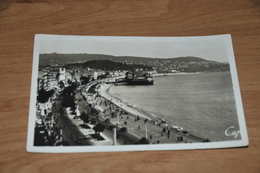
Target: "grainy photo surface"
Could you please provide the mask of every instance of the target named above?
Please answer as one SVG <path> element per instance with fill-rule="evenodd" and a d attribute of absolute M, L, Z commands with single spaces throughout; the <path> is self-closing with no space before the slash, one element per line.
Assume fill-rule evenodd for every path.
<path fill-rule="evenodd" d="M 27 148 L 28 152 L 90 152 L 113 151 L 164 150 L 217 148 L 240 147 L 248 145 L 248 140 L 232 45 L 230 35 L 194 37 L 117 37 L 83 36 L 36 35 L 35 40 L 29 122 Z"/>

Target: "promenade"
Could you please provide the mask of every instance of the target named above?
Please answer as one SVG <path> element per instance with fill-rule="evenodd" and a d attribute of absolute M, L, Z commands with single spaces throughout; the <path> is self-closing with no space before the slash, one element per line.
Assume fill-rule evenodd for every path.
<path fill-rule="evenodd" d="M 78 112 L 80 113 L 84 112 L 88 114 L 91 120 L 92 119 L 98 119 L 98 121 L 105 124 L 106 126 L 105 121 L 104 123 L 105 119 L 101 117 L 97 117 L 89 112 L 89 107 L 87 106 L 91 103 L 89 102 L 83 98 L 83 96 L 80 91 L 77 91 L 75 95 L 75 102 L 77 106 L 78 104 Z M 74 124 L 75 124 L 84 136 L 80 136 L 83 138 L 87 139 L 90 134 L 94 134 L 94 130 L 92 129 L 85 129 L 80 126 L 84 124 L 84 122 L 80 119 L 74 119 L 75 115 L 68 115 L 68 116 L 73 123 Z M 106 128 L 101 134 L 102 137 L 105 138 L 105 141 L 97 142 L 93 143 L 93 142 L 89 145 L 114 145 L 113 136 L 114 135 L 112 130 Z M 122 139 L 117 138 L 116 143 L 116 145 L 121 145 L 125 144 L 125 141 Z M 88 124 L 88 126 L 94 127 L 94 125 Z M 83 140 L 86 141 L 88 140 Z"/>
<path fill-rule="evenodd" d="M 74 96 L 76 108 L 75 113 L 71 112 L 70 108 L 65 108 L 61 106 L 62 101 L 65 99 L 61 96 L 55 100 L 54 117 L 58 125 L 62 127 L 62 136 L 63 140 L 68 142 L 72 146 L 86 146 L 90 145 L 99 146 L 125 145 L 142 144 L 148 143 L 151 144 L 168 144 L 202 142 L 203 139 L 199 138 L 187 133 L 183 133 L 183 131 L 178 131 L 168 127 L 170 126 L 165 122 L 160 122 L 156 117 L 152 117 L 132 106 L 109 94 L 109 90 L 114 84 L 102 84 L 94 83 L 83 87 L 74 91 Z M 93 128 L 96 123 L 100 123 L 106 126 L 105 127 L 104 131 L 100 133 L 102 140 L 97 140 L 92 137 L 96 134 Z M 97 122 L 92 125 L 90 122 L 85 124 L 83 120 L 80 119 L 80 115 L 84 112 L 88 115 L 90 120 L 94 118 Z M 114 128 L 116 128 L 116 133 L 114 133 Z M 145 141 L 140 139 L 147 139 Z"/>
<path fill-rule="evenodd" d="M 127 132 L 139 138 L 139 139 L 143 138 L 147 138 L 151 144 L 161 144 L 166 143 L 164 144 L 175 143 L 185 143 L 200 142 L 201 139 L 192 137 L 189 134 L 185 134 L 169 128 L 168 129 L 166 123 L 161 123 L 155 122 L 155 117 L 151 117 L 146 113 L 135 108 L 130 105 L 130 106 L 126 103 L 108 93 L 110 88 L 114 85 L 110 84 L 100 84 L 100 87 L 98 87 L 98 92 L 95 94 L 85 94 L 88 103 L 92 105 L 101 111 L 100 115 L 105 119 L 109 119 L 112 124 L 116 125 L 121 128 L 125 127 L 127 130 Z"/>

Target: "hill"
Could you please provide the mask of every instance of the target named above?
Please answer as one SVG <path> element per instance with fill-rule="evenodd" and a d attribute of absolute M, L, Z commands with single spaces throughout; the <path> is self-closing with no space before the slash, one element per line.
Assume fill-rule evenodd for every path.
<path fill-rule="evenodd" d="M 94 60 L 109 60 L 117 62 L 128 63 L 137 63 L 135 64 L 144 63 L 150 63 L 154 61 L 169 61 L 173 62 L 174 61 L 193 62 L 197 62 L 206 61 L 206 60 L 201 58 L 195 57 L 187 57 L 167 58 L 147 58 L 143 57 L 125 56 L 114 56 L 110 55 L 94 54 L 61 54 L 54 53 L 50 54 L 40 54 L 39 63 L 41 65 L 49 65 L 55 63 L 61 64 L 76 63 L 89 61 Z"/>
<path fill-rule="evenodd" d="M 113 61 L 118 63 L 122 63 L 130 65 L 131 64 L 137 64 L 146 66 L 153 67 L 157 72 L 162 73 L 172 72 L 173 70 L 185 72 L 216 71 L 225 71 L 229 70 L 229 65 L 224 63 L 220 63 L 215 61 L 209 61 L 202 58 L 189 56 L 189 57 L 164 58 L 150 58 L 144 57 L 122 56 L 117 56 L 97 54 L 59 54 L 54 53 L 50 54 L 41 54 L 39 60 L 40 66 L 44 66 L 54 64 L 60 64 L 60 65 L 85 63 L 94 60 L 108 60 Z"/>
<path fill-rule="evenodd" d="M 76 66 L 78 67 L 85 68 L 98 69 L 106 71 L 112 71 L 123 70 L 127 70 L 134 71 L 135 69 L 139 69 L 152 70 L 152 67 L 146 65 L 134 64 L 128 64 L 119 62 L 115 62 L 110 60 L 92 60 L 84 63 L 70 64 L 69 64 L 66 66 L 72 67 Z"/>

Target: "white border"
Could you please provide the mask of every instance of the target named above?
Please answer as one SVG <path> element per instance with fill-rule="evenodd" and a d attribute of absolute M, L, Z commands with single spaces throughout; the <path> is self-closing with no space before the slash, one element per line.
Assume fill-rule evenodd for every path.
<path fill-rule="evenodd" d="M 100 36 L 70 36 L 52 35 L 36 34 L 34 42 L 33 64 L 32 71 L 31 86 L 30 107 L 28 124 L 27 143 L 26 148 L 28 152 L 51 153 L 64 153 L 87 152 L 102 152 L 125 151 L 137 151 L 160 150 L 178 150 L 201 149 L 208 149 L 241 147 L 245 147 L 249 145 L 249 142 L 247 133 L 245 120 L 242 102 L 239 85 L 234 55 L 231 37 L 232 36 L 228 34 L 224 35 L 208 36 L 186 37 L 122 37 Z M 113 146 L 74 146 L 52 147 L 43 147 L 33 146 L 34 130 L 36 117 L 35 116 L 36 109 L 35 108 L 36 101 L 37 83 L 38 68 L 40 49 L 40 44 L 42 40 L 54 39 L 75 40 L 109 40 L 111 39 L 121 41 L 128 40 L 135 41 L 148 40 L 152 41 L 157 40 L 170 40 L 195 39 L 202 40 L 206 38 L 209 39 L 217 39 L 221 38 L 225 40 L 227 52 L 228 52 L 228 59 L 230 66 L 230 70 L 233 84 L 233 88 L 235 96 L 238 118 L 240 129 L 241 140 L 220 142 L 198 143 L 174 144 L 146 145 L 135 145 Z"/>

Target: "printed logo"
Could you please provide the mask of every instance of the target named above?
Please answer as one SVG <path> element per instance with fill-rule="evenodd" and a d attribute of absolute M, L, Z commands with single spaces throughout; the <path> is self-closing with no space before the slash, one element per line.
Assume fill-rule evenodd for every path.
<path fill-rule="evenodd" d="M 228 136 L 234 136 L 235 140 L 237 138 L 240 133 L 240 130 L 236 131 L 234 126 L 232 126 L 228 128 L 225 130 L 225 135 Z"/>

